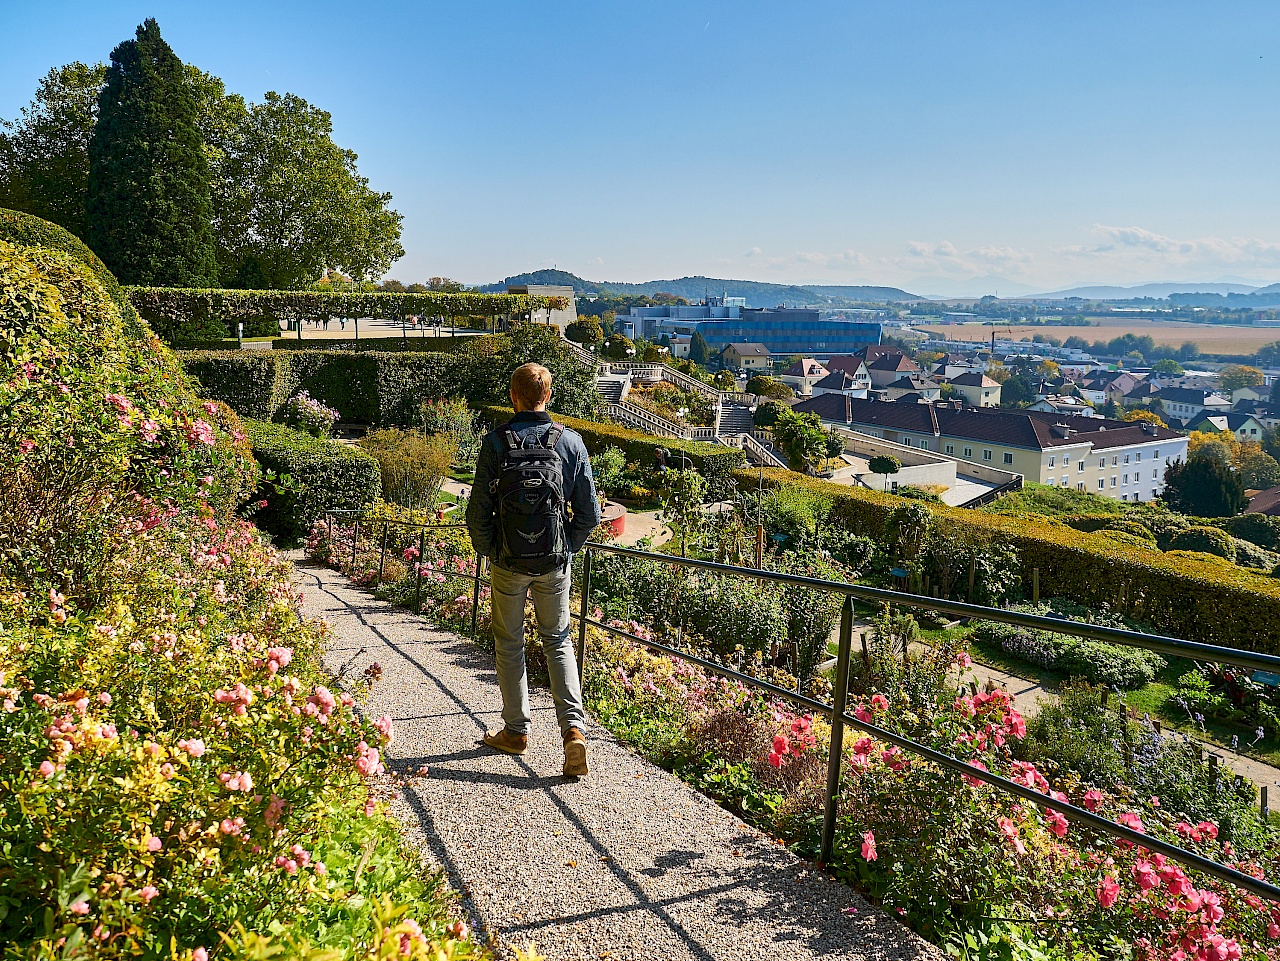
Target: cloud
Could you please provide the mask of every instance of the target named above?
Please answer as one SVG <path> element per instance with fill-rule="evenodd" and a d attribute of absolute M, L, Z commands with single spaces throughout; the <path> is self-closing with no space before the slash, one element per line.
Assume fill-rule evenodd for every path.
<path fill-rule="evenodd" d="M 987 275 L 995 268 L 1006 274 L 1021 274 L 1034 260 L 1034 254 L 1006 246 L 987 245 L 960 252 L 954 244 L 946 240 L 937 242 L 909 241 L 906 246 L 906 257 L 889 258 L 887 263 L 902 270 L 917 272 L 923 270 L 935 271 L 957 277 L 974 277 Z"/>
<path fill-rule="evenodd" d="M 1108 264 L 1212 269 L 1225 267 L 1270 269 L 1280 267 L 1280 244 L 1268 242 L 1256 237 L 1239 237 L 1227 238 L 1212 236 L 1190 239 L 1178 239 L 1135 226 L 1124 227 L 1095 224 L 1092 231 L 1098 239 L 1095 244 L 1066 246 L 1059 249 L 1060 254 L 1076 260 Z"/>

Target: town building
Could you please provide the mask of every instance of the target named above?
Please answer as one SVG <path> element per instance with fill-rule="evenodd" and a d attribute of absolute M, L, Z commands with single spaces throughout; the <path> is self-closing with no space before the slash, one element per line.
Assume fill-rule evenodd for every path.
<path fill-rule="evenodd" d="M 1224 413 L 1231 410 L 1232 404 L 1230 400 L 1212 391 L 1198 388 L 1176 387 L 1162 387 L 1157 395 L 1166 413 L 1171 417 L 1184 422 L 1190 422 L 1203 412 Z"/>
<path fill-rule="evenodd" d="M 951 378 L 945 382 L 950 384 L 955 394 L 960 396 L 969 407 L 999 407 L 1000 403 L 1001 387 L 1000 383 L 980 372 L 970 371 Z"/>
<path fill-rule="evenodd" d="M 873 386 L 879 388 L 887 387 L 904 376 L 922 373 L 919 365 L 903 354 L 899 352 L 892 354 L 885 354 L 868 361 L 867 367 Z"/>
<path fill-rule="evenodd" d="M 1168 463 L 1187 457 L 1187 437 L 1146 422 L 1124 422 L 1038 411 L 964 407 L 956 403 L 928 404 L 887 403 L 827 393 L 795 404 L 796 412 L 815 412 L 828 425 L 845 427 L 913 447 L 1022 474 L 1029 481 L 1081 490 L 1127 501 L 1151 501 L 1164 489 L 1164 470 Z"/>
<path fill-rule="evenodd" d="M 523 294 L 532 297 L 563 297 L 568 299 L 568 307 L 554 310 L 543 308 L 533 311 L 529 319 L 531 323 L 546 324 L 558 327 L 562 337 L 567 326 L 577 320 L 576 301 L 574 289 L 568 285 L 508 285 L 507 294 Z"/>
<path fill-rule="evenodd" d="M 1231 432 L 1241 441 L 1249 441 L 1260 442 L 1266 429 L 1262 422 L 1250 414 L 1231 411 L 1219 413 L 1205 411 L 1187 423 L 1186 430 L 1214 433 Z"/>
<path fill-rule="evenodd" d="M 870 379 L 866 372 L 864 367 L 859 367 L 860 376 L 850 373 L 846 370 L 836 370 L 829 372 L 827 376 L 814 383 L 811 393 L 813 397 L 828 393 L 836 393 L 863 398 L 867 397 L 870 386 Z"/>
<path fill-rule="evenodd" d="M 1030 410 L 1084 417 L 1092 417 L 1097 416 L 1095 409 L 1089 404 L 1078 397 L 1067 395 L 1053 394 L 1040 398 L 1026 409 Z"/>
<path fill-rule="evenodd" d="M 730 343 L 723 348 L 720 353 L 721 360 L 725 367 L 744 370 L 750 373 L 768 373 L 772 368 L 772 358 L 769 349 L 760 343 Z"/>
<path fill-rule="evenodd" d="M 632 307 L 629 313 L 615 318 L 616 328 L 626 336 L 656 341 L 663 335 L 700 333 L 714 349 L 718 349 L 729 343 L 751 342 L 764 344 L 772 354 L 781 356 L 796 355 L 824 357 L 848 353 L 879 342 L 882 330 L 879 322 L 823 318 L 819 309 L 791 308 L 754 309 L 725 303 L 726 298 L 713 298 L 705 304 L 684 306 L 676 305 Z"/>
<path fill-rule="evenodd" d="M 924 402 L 931 403 L 941 398 L 941 389 L 938 383 L 921 374 L 908 374 L 878 390 L 886 401 L 919 403 Z"/>
<path fill-rule="evenodd" d="M 811 358 L 802 358 L 795 361 L 789 369 L 778 377 L 779 381 L 789 386 L 796 395 L 806 397 L 811 395 L 815 384 L 829 375 L 829 370 L 815 359 Z"/>

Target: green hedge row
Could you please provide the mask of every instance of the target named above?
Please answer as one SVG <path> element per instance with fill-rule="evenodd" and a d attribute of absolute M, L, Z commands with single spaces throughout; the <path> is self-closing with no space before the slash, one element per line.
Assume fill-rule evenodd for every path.
<path fill-rule="evenodd" d="M 416 425 L 419 406 L 426 398 L 461 394 L 471 361 L 459 355 L 332 350 L 283 351 L 245 351 L 190 351 L 179 354 L 187 371 L 200 382 L 204 396 L 225 402 L 242 415 L 269 421 L 288 398 L 301 389 L 339 412 L 341 421 L 379 427 Z"/>
<path fill-rule="evenodd" d="M 378 463 L 359 447 L 314 437 L 281 425 L 246 419 L 244 423 L 255 458 L 263 469 L 288 476 L 288 483 L 278 490 L 266 483 L 258 495 L 268 503 L 254 514 L 256 525 L 288 544 L 306 537 L 311 527 L 329 509 L 364 509 L 376 502 L 382 490 Z"/>
<path fill-rule="evenodd" d="M 214 289 L 130 287 L 127 294 L 137 310 L 159 336 L 173 344 L 208 340 L 234 333 L 237 321 L 245 323 L 245 336 L 278 336 L 281 322 L 321 321 L 332 316 L 347 317 L 395 318 L 406 315 L 444 316 L 448 317 L 521 315 L 535 309 L 566 306 L 565 299 L 509 294 L 443 293 L 351 293 L 281 290 L 257 291 Z"/>
<path fill-rule="evenodd" d="M 686 453 L 695 468 L 714 484 L 727 480 L 744 461 L 744 454 L 740 449 L 725 447 L 717 444 L 656 436 L 613 423 L 589 421 L 555 414 L 555 419 L 576 431 L 581 435 L 589 452 L 595 454 L 609 447 L 621 448 L 628 462 L 637 462 L 646 466 L 656 466 L 655 448 L 662 447 L 676 453 Z M 509 407 L 483 406 L 478 408 L 489 424 L 503 423 L 515 413 Z"/>
<path fill-rule="evenodd" d="M 424 353 L 453 353 L 465 348 L 484 335 L 434 337 L 429 335 L 425 338 L 411 332 L 407 338 L 381 336 L 356 340 L 332 340 L 298 339 L 291 337 L 279 337 L 272 341 L 273 349 L 294 351 L 305 350 L 330 350 L 350 352 L 363 352 L 370 351 Z"/>
<path fill-rule="evenodd" d="M 1094 608 L 1108 607 L 1131 621 L 1147 622 L 1158 632 L 1177 637 L 1280 655 L 1280 580 L 1201 554 L 1166 554 L 1134 544 L 1099 538 L 1042 517 L 1001 515 L 938 505 L 927 505 L 935 521 L 953 532 L 1005 545 L 1016 552 L 1028 594 L 1034 569 L 1039 569 L 1041 596 L 1067 598 Z M 762 475 L 767 486 L 792 488 L 831 503 L 830 521 L 884 544 L 893 540 L 893 511 L 912 502 L 889 494 L 849 487 L 778 469 L 765 469 Z M 742 485 L 758 484 L 761 471 L 737 471 Z"/>

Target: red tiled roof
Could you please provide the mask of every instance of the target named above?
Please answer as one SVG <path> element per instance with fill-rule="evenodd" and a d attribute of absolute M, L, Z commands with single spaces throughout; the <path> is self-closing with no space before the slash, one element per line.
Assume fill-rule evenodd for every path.
<path fill-rule="evenodd" d="M 1270 516 L 1280 516 L 1280 487 L 1275 487 L 1258 493 L 1251 498 L 1245 512 L 1250 513 L 1258 513 Z"/>

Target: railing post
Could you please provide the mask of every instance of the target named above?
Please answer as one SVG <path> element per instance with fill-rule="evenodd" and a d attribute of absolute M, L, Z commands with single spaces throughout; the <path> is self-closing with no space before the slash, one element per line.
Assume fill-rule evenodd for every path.
<path fill-rule="evenodd" d="M 1032 581 L 1033 604 L 1038 604 L 1040 596 L 1040 570 L 1037 566 L 1032 573 L 1033 576 Z"/>
<path fill-rule="evenodd" d="M 387 550 L 389 531 L 389 521 L 384 520 L 381 544 L 378 579 L 380 585 L 384 578 L 385 559 Z"/>
<path fill-rule="evenodd" d="M 587 621 L 589 614 L 589 599 L 591 583 L 591 561 L 592 553 L 589 544 L 583 554 L 583 571 L 581 591 L 581 605 L 579 621 L 578 665 L 579 681 L 581 685 L 585 668 L 585 660 L 587 629 Z"/>
<path fill-rule="evenodd" d="M 851 650 L 853 615 L 853 597 L 846 596 L 841 615 L 830 738 L 827 778 L 827 793 L 821 842 L 820 860 L 825 864 L 830 864 L 833 855 L 843 752 L 844 718 L 847 702 Z"/>
<path fill-rule="evenodd" d="M 478 608 L 484 557 L 477 552 L 475 558 L 473 594 L 473 605 L 471 629 L 471 638 L 475 642 L 478 628 Z"/>
<path fill-rule="evenodd" d="M 357 558 L 359 526 L 360 519 L 357 513 L 353 526 L 353 537 L 351 561 L 353 568 Z"/>
<path fill-rule="evenodd" d="M 422 577 L 421 566 L 423 562 L 425 550 L 425 528 L 420 528 L 417 563 L 415 567 L 415 614 L 421 614 L 421 601 Z"/>

